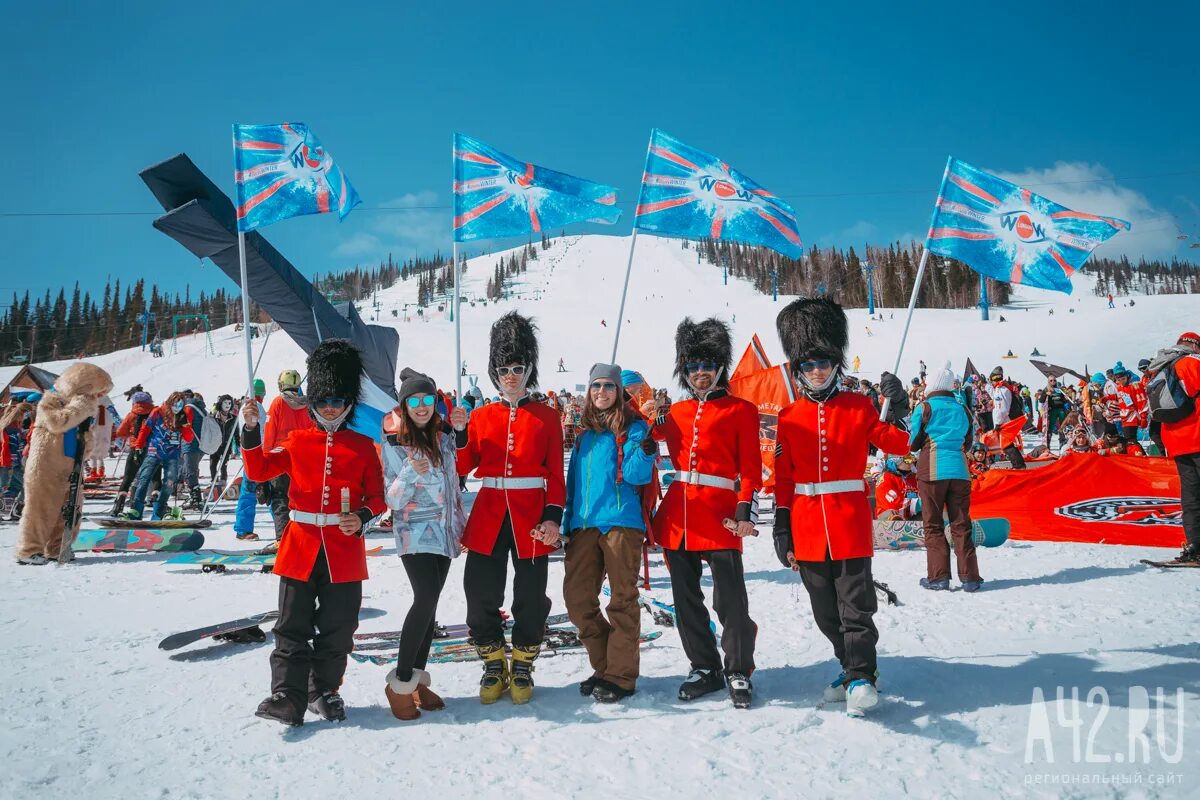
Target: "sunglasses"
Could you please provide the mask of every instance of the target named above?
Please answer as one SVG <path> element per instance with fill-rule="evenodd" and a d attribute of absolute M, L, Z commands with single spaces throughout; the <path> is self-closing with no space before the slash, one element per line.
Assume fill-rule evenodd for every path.
<path fill-rule="evenodd" d="M 589 387 L 592 392 L 614 392 L 617 388 L 616 384 L 611 382 L 592 382 Z"/>
<path fill-rule="evenodd" d="M 423 397 L 419 398 L 415 396 L 411 396 L 406 399 L 407 406 L 410 408 L 415 409 L 421 406 L 431 407 L 435 405 L 436 401 L 436 397 L 433 395 L 426 395 Z"/>
<path fill-rule="evenodd" d="M 799 372 L 807 374 L 819 370 L 826 370 L 831 368 L 833 362 L 829 359 L 815 359 L 802 362 L 798 365 Z"/>
<path fill-rule="evenodd" d="M 499 367 L 496 369 L 498 376 L 502 377 L 510 375 L 521 376 L 525 374 L 527 367 L 522 364 L 509 367 Z"/>
<path fill-rule="evenodd" d="M 314 406 L 318 408 L 343 408 L 346 404 L 346 399 L 339 397 L 325 397 L 313 401 Z"/>
<path fill-rule="evenodd" d="M 712 361 L 700 361 L 696 362 L 686 362 L 685 366 L 687 374 L 693 374 L 699 372 L 716 372 L 718 368 L 718 364 Z"/>

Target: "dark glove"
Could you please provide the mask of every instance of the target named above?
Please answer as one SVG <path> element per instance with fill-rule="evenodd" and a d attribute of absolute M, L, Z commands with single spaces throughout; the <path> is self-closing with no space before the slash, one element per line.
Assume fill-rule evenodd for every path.
<path fill-rule="evenodd" d="M 791 568 L 792 564 L 787 556 L 794 551 L 790 514 L 790 509 L 784 508 L 777 508 L 775 514 L 775 521 L 773 531 L 773 544 L 780 563 L 787 568 Z"/>
<path fill-rule="evenodd" d="M 658 443 L 650 436 L 646 436 L 641 442 L 640 446 L 643 452 L 648 455 L 653 455 L 658 453 Z"/>

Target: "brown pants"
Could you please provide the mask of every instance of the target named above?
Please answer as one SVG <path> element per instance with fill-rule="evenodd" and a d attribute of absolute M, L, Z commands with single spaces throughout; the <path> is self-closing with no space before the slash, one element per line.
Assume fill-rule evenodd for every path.
<path fill-rule="evenodd" d="M 951 534 L 957 559 L 957 570 L 960 581 L 981 581 L 977 560 L 976 548 L 971 536 L 971 522 L 969 514 L 971 481 L 962 479 L 946 479 L 933 481 L 918 481 L 918 490 L 922 505 L 922 514 L 925 544 L 927 556 L 927 576 L 930 581 L 951 579 L 949 546 L 945 536 L 944 513 L 949 517 Z"/>
<path fill-rule="evenodd" d="M 639 603 L 638 574 L 645 535 L 643 531 L 616 526 L 603 535 L 596 527 L 572 531 L 566 550 L 563 596 L 570 619 L 577 627 L 580 639 L 586 649 L 595 676 L 626 689 L 634 689 L 639 673 L 640 608 Z M 609 581 L 611 594 L 607 609 L 607 619 L 601 614 L 599 597 L 606 574 Z"/>

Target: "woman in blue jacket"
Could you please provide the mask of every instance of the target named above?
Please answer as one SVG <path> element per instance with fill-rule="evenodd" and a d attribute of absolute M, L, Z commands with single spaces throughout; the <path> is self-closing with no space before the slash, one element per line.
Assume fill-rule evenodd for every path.
<path fill-rule="evenodd" d="M 602 702 L 615 702 L 634 693 L 639 671 L 640 608 L 637 573 L 647 530 L 639 488 L 650 482 L 658 450 L 646 423 L 623 401 L 619 365 L 597 364 L 591 368 L 588 391 L 568 471 L 563 530 L 567 542 L 563 595 L 567 610 L 588 653 L 593 675 L 580 684 L 581 694 Z M 600 609 L 599 595 L 606 575 L 612 591 L 605 618 Z"/>

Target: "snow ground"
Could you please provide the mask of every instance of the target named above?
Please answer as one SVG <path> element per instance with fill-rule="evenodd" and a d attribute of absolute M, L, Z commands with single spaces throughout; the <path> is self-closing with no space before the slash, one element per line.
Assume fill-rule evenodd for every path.
<path fill-rule="evenodd" d="M 747 545 L 746 565 L 752 613 L 760 626 L 755 708 L 735 712 L 723 695 L 684 706 L 673 698 L 687 667 L 675 631 L 644 648 L 639 694 L 619 707 L 599 707 L 579 697 L 574 684 L 588 674 L 582 653 L 540 660 L 536 700 L 528 707 L 478 705 L 476 664 L 437 665 L 433 677 L 450 708 L 406 725 L 392 719 L 382 694 L 385 668 L 351 663 L 344 688 L 351 718 L 340 727 L 314 721 L 294 732 L 252 717 L 268 690 L 268 646 L 198 645 L 170 654 L 155 647 L 166 634 L 275 608 L 277 581 L 248 570 L 206 576 L 197 568 L 163 566 L 168 554 L 82 555 L 72 567 L 21 568 L 11 561 L 16 526 L 0 526 L 0 635 L 10 679 L 0 698 L 15 712 L 0 734 L 0 797 L 301 797 L 399 789 L 418 796 L 518 790 L 531 797 L 656 796 L 727 796 L 1200 797 L 1200 639 L 1200 574 L 1149 570 L 1136 561 L 1169 555 L 1162 549 L 1016 541 L 981 554 L 985 591 L 930 594 L 916 587 L 924 568 L 922 553 L 882 553 L 875 560 L 876 577 L 898 591 L 904 606 L 879 611 L 882 705 L 866 720 L 847 719 L 841 706 L 821 704 L 821 689 L 836 673 L 827 643 L 814 627 L 803 588 L 775 562 L 767 533 Z M 909 377 L 923 358 L 932 370 L 946 357 L 959 369 L 968 355 L 984 372 L 998 363 L 1027 383 L 1037 378 L 1026 358 L 1035 345 L 1052 362 L 1094 370 L 1119 359 L 1130 365 L 1196 325 L 1200 304 L 1194 296 L 1136 298 L 1137 307 L 1111 310 L 1079 278 L 1072 298 L 1026 290 L 985 325 L 974 311 L 917 311 L 901 371 Z M 593 236 L 558 239 L 519 279 L 517 300 L 463 307 L 464 357 L 472 371 L 485 365 L 490 322 L 513 307 L 534 315 L 542 326 L 542 387 L 575 389 L 593 361 L 607 361 L 629 239 Z M 776 358 L 780 354 L 772 323 L 781 305 L 704 264 L 676 241 L 639 238 L 619 359 L 658 385 L 670 385 L 674 328 L 682 316 L 719 314 L 734 324 L 736 357 L 755 331 Z M 213 333 L 216 355 L 204 355 L 204 337 L 186 337 L 161 360 L 134 349 L 93 359 L 114 374 L 116 393 L 139 381 L 159 398 L 184 385 L 214 397 L 242 390 L 241 335 L 226 327 Z M 448 386 L 454 382 L 453 323 L 434 311 L 426 322 L 403 310 L 417 288 L 414 280 L 380 293 L 380 320 L 401 330 L 401 364 L 417 366 Z M 364 605 L 386 611 L 361 630 L 398 629 L 409 602 L 408 584 L 388 536 L 383 557 L 371 559 Z M 852 345 L 868 376 L 891 368 L 904 313 L 871 323 L 863 309 L 850 310 Z M 303 365 L 303 354 L 283 333 L 270 337 L 260 375 Z M 1139 686 L 1150 691 L 1149 763 L 1129 763 L 1131 729 L 1141 730 Z M 447 623 L 464 619 L 461 559 L 453 567 L 438 618 Z M 227 506 L 206 533 L 208 548 L 237 549 Z M 464 284 L 467 297 L 479 296 L 498 254 L 472 260 Z M 1035 690 L 1045 694 L 1051 755 L 1036 736 L 1027 762 L 1029 732 L 1038 733 Z M 655 595 L 670 600 L 666 572 L 657 558 L 652 569 Z M 561 612 L 561 564 L 551 564 L 550 595 Z M 259 510 L 259 534 L 271 530 L 266 512 Z M 1158 686 L 1166 690 L 1166 709 L 1154 705 Z M 1066 687 L 1068 702 L 1055 704 L 1058 686 Z M 560 355 L 572 371 L 554 373 Z M 1000 361 L 1009 348 L 1022 359 Z"/>

